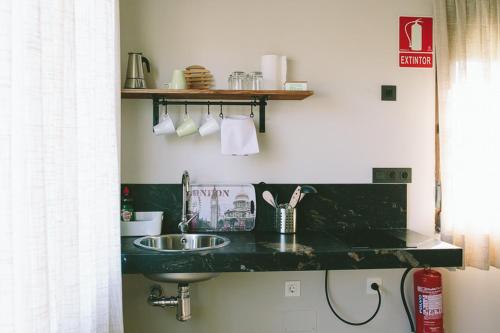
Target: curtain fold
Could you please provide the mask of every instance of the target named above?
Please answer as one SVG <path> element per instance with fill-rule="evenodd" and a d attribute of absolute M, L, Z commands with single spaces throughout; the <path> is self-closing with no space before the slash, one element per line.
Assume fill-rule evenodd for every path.
<path fill-rule="evenodd" d="M 487 270 L 491 266 L 500 267 L 500 215 L 498 190 L 500 189 L 500 177 L 496 174 L 500 169 L 500 132 L 498 128 L 500 124 L 500 0 L 434 0 L 434 7 L 436 26 L 436 36 L 439 120 L 440 124 L 442 195 L 442 239 L 464 247 L 465 251 L 465 265 Z"/>
<path fill-rule="evenodd" d="M 119 52 L 116 40 L 118 25 L 118 3 L 114 0 L 2 0 L 0 4 L 0 111 L 0 223 L 2 234 L 0 245 L 0 332 L 123 332 L 122 316 L 119 215 L 119 162 L 117 122 L 119 109 L 117 64 Z"/>

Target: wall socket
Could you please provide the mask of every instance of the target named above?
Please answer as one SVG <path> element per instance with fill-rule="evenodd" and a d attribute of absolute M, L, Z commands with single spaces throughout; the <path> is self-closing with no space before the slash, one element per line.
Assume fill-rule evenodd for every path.
<path fill-rule="evenodd" d="M 382 279 L 377 277 L 370 277 L 372 278 L 367 278 L 366 283 L 366 293 L 369 294 L 377 294 L 376 290 L 372 289 L 371 287 L 372 283 L 377 283 L 379 287 L 380 292 L 382 288 Z"/>
<path fill-rule="evenodd" d="M 296 297 L 300 296 L 300 281 L 285 281 L 285 296 L 288 297 Z"/>
<path fill-rule="evenodd" d="M 412 168 L 372 168 L 372 183 L 412 183 Z"/>

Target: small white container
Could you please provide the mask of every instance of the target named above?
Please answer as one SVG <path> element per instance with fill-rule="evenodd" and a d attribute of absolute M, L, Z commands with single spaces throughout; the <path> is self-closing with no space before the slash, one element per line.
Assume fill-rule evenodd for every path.
<path fill-rule="evenodd" d="M 163 212 L 135 212 L 136 220 L 128 222 L 121 221 L 121 236 L 142 236 L 157 235 L 161 234 L 161 228 L 162 224 Z"/>
<path fill-rule="evenodd" d="M 306 81 L 287 81 L 286 83 L 285 81 L 284 88 L 285 90 L 296 91 L 306 91 L 308 88 L 308 82 Z"/>

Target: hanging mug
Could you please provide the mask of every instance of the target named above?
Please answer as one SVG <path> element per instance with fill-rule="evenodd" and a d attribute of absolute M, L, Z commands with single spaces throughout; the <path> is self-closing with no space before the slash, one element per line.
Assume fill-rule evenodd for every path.
<path fill-rule="evenodd" d="M 176 131 L 173 120 L 170 117 L 168 113 L 166 113 L 162 115 L 162 119 L 160 121 L 157 125 L 153 126 L 153 131 L 155 135 L 170 134 L 176 132 Z"/>
<path fill-rule="evenodd" d="M 209 113 L 206 117 L 205 122 L 200 126 L 199 131 L 200 135 L 203 136 L 209 135 L 215 133 L 219 131 L 220 127 L 216 119 L 210 114 Z"/>
<path fill-rule="evenodd" d="M 216 119 L 211 115 L 210 110 L 210 103 L 208 103 L 208 112 L 204 123 L 200 126 L 199 130 L 200 136 L 204 136 L 215 133 L 215 132 L 219 131 L 220 127 Z M 222 104 L 221 106 L 221 115 L 222 113 Z"/>
<path fill-rule="evenodd" d="M 177 135 L 180 137 L 188 136 L 189 135 L 196 133 L 198 129 L 193 119 L 187 114 L 185 114 L 185 115 L 182 122 L 178 127 L 176 131 Z"/>

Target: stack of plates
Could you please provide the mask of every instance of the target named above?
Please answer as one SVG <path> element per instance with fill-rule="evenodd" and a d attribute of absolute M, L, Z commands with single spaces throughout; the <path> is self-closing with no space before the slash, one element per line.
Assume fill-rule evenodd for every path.
<path fill-rule="evenodd" d="M 196 65 L 188 66 L 184 71 L 187 87 L 189 89 L 210 89 L 213 85 L 213 77 L 209 70 L 208 70 L 202 66 Z"/>

